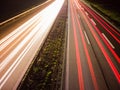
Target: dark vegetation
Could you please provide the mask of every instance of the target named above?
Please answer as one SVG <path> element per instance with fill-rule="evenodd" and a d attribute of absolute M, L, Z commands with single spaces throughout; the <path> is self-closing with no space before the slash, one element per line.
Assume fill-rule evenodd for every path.
<path fill-rule="evenodd" d="M 108 9 L 116 11 L 120 13 L 119 4 L 120 6 L 120 0 L 86 0 L 91 2 L 94 3 L 98 3 L 104 5 L 102 6 Z"/>
<path fill-rule="evenodd" d="M 61 10 L 50 32 L 43 46 L 36 56 L 29 68 L 29 69 L 26 73 L 26 74 L 23 79 L 18 88 L 18 90 L 57 90 L 61 89 L 62 82 L 62 78 L 64 70 L 65 57 L 65 53 L 66 43 L 65 45 L 66 40 L 66 36 L 67 28 L 66 30 L 67 13 L 67 4 L 65 1 L 64 5 Z"/>
<path fill-rule="evenodd" d="M 8 19 L 21 13 L 31 8 L 44 2 L 48 0 L 0 0 L 0 22 L 4 21 Z"/>
<path fill-rule="evenodd" d="M 89 4 L 90 2 L 90 5 L 102 15 L 115 25 L 116 25 L 116 28 L 117 26 L 120 30 L 120 9 L 119 8 L 120 4 L 120 0 L 84 0 L 87 1 Z"/>

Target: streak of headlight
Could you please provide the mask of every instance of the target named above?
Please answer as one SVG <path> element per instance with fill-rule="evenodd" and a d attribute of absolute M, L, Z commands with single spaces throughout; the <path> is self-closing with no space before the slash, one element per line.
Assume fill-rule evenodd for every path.
<path fill-rule="evenodd" d="M 27 25 L 31 26 L 28 24 L 32 22 L 30 21 L 35 22 L 33 21 L 37 20 L 42 17 L 41 23 L 40 21 L 38 24 L 38 25 L 42 24 L 42 27 L 46 27 L 47 25 L 48 29 L 51 25 L 51 22 L 52 24 L 55 20 L 63 4 L 64 0 L 57 0 L 50 5 L 35 16 L 29 20 L 27 22 L 17 29 L 16 29 L 15 33 L 10 34 L 6 37 L 4 37 L 6 38 L 2 40 L 2 44 L 6 43 L 6 41 L 12 40 L 10 39 L 12 36 L 13 34 L 15 36 L 17 32 L 18 32 L 22 29 L 25 29 L 22 27 L 29 26 Z M 4 62 L 1 62 L 4 64 L 0 64 L 0 70 L 2 70 L 7 64 L 10 60 L 10 58 L 7 58 L 11 55 L 7 55 L 9 56 L 5 58 Z M 22 42 L 18 45 L 21 45 L 19 47 L 25 46 L 24 45 L 26 41 L 27 43 L 28 39 L 25 39 L 23 44 Z M 30 37 L 34 36 L 32 35 L 34 34 L 29 34 L 26 38 L 32 39 Z M 13 49 L 14 52 L 12 52 L 13 57 L 19 50 L 15 51 L 17 50 L 14 51 Z M 43 30 L 45 32 L 48 30 L 45 30 L 47 29 Z M 40 31 L 40 29 L 36 29 L 39 31 Z M 36 32 L 38 31 L 34 31 L 32 32 Z M 3 77 L 2 81 L 4 79 Z"/>

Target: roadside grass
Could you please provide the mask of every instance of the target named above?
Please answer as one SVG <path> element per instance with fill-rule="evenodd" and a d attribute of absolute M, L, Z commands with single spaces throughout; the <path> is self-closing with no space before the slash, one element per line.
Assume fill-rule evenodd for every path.
<path fill-rule="evenodd" d="M 91 2 L 87 0 L 84 1 L 90 4 L 90 6 L 91 6 L 99 13 L 103 16 L 114 25 L 119 29 L 120 29 L 120 16 L 119 12 L 118 12 L 115 10 L 111 8 L 111 9 L 106 6 L 104 5 L 106 4 L 102 4 L 95 2 Z"/>

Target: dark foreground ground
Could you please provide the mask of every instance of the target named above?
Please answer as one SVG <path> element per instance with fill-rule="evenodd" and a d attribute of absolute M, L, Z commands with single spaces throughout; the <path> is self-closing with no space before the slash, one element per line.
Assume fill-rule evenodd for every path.
<path fill-rule="evenodd" d="M 64 5 L 61 10 L 50 32 L 43 46 L 36 56 L 31 65 L 26 73 L 26 74 L 23 79 L 18 88 L 18 90 L 60 90 L 61 87 L 62 89 L 63 77 L 64 67 L 65 63 L 65 59 L 66 37 L 67 33 L 66 29 L 67 15 L 67 2 L 65 2 Z"/>
<path fill-rule="evenodd" d="M 2 22 L 8 19 L 21 13 L 31 8 L 44 2 L 48 0 L 0 0 L 0 22 Z"/>

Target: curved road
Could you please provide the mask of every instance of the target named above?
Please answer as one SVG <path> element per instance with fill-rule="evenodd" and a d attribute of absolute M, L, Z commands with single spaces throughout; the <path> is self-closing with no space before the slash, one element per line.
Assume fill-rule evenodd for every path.
<path fill-rule="evenodd" d="M 9 90 L 16 89 L 20 82 L 28 67 L 35 56 L 35 55 L 40 47 L 41 47 L 44 42 L 44 41 L 48 34 L 56 18 L 64 2 L 64 0 L 56 0 L 40 12 L 27 21 L 19 27 L 3 38 L 1 39 L 0 44 L 0 90 Z M 53 12 L 51 14 L 51 11 L 55 11 Z"/>
<path fill-rule="evenodd" d="M 102 17 L 80 0 L 69 0 L 68 7 L 68 36 L 67 55 L 66 69 L 65 84 L 65 90 L 120 90 L 120 32 L 117 30 L 102 18 Z"/>

